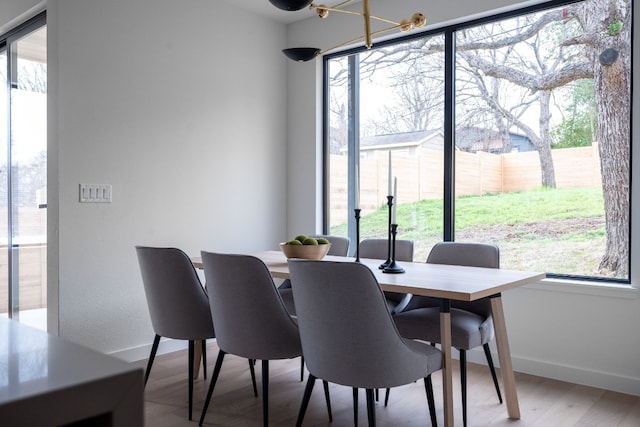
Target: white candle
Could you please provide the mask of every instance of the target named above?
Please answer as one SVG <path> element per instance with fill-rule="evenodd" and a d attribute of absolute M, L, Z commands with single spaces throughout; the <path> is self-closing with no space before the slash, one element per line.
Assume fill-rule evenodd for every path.
<path fill-rule="evenodd" d="M 392 190 L 392 157 L 391 150 L 389 150 L 388 155 L 388 195 L 393 195 Z"/>
<path fill-rule="evenodd" d="M 354 209 L 360 209 L 360 186 L 359 181 L 360 181 L 358 164 L 355 167 L 355 181 L 354 185 L 355 199 L 355 205 Z"/>
<path fill-rule="evenodd" d="M 396 218 L 397 210 L 396 212 L 398 202 L 397 195 L 397 177 L 394 177 L 393 203 L 392 208 L 391 223 L 393 224 L 397 224 L 397 216 Z"/>

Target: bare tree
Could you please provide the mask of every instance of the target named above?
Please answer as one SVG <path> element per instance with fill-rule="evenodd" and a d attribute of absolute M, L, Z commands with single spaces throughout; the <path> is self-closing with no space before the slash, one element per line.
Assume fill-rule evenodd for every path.
<path fill-rule="evenodd" d="M 20 192 L 20 197 L 14 198 L 14 203 L 21 207 L 26 206 L 31 207 L 35 206 L 37 190 L 46 188 L 46 151 L 41 151 L 25 161 L 13 160 L 10 169 L 6 163 L 0 166 L 0 185 L 0 206 L 6 207 L 8 202 L 7 193 L 7 171 L 11 171 L 13 185 L 17 187 L 12 190 L 16 193 Z M 12 77 L 13 82 L 11 86 L 13 90 L 43 94 L 47 94 L 47 64 L 22 58 L 18 61 L 17 72 Z M 0 67 L 0 81 L 7 81 L 6 67 Z M 11 140 L 16 139 L 15 128 L 12 127 Z M 17 144 L 25 144 L 25 141 L 21 141 Z"/>
<path fill-rule="evenodd" d="M 562 10 L 554 10 L 547 13 L 518 17 L 503 23 L 485 25 L 462 31 L 462 41 L 457 47 L 458 55 L 467 64 L 462 67 L 476 77 L 478 90 L 482 92 L 482 97 L 495 112 L 497 117 L 501 116 L 526 134 L 535 146 L 540 158 L 542 186 L 556 188 L 555 175 L 551 152 L 550 113 L 552 91 L 578 79 L 592 77 L 592 70 L 579 49 L 558 46 L 558 35 L 568 33 L 572 34 L 577 32 L 577 26 L 563 18 Z M 527 90 L 534 97 L 539 108 L 539 122 L 537 131 L 512 115 L 503 103 L 499 102 L 483 89 L 483 80 L 485 76 L 507 81 Z"/>
<path fill-rule="evenodd" d="M 484 38 L 482 42 L 463 43 L 457 47 L 459 54 L 472 67 L 482 71 L 485 75 L 509 81 L 537 93 L 540 109 L 539 138 L 533 131 L 513 120 L 514 125 L 520 127 L 530 138 L 538 150 L 541 163 L 543 185 L 555 186 L 552 170 L 553 166 L 550 153 L 551 139 L 549 124 L 549 106 L 552 91 L 579 79 L 594 78 L 598 119 L 597 138 L 599 145 L 605 209 L 607 242 L 605 252 L 599 268 L 613 271 L 619 277 L 628 276 L 629 214 L 630 104 L 630 60 L 631 2 L 627 0 L 588 0 L 543 14 L 520 32 L 500 39 Z M 477 53 L 479 49 L 498 49 L 502 46 L 527 42 L 535 53 L 535 61 L 519 61 L 510 66 L 487 60 Z M 558 41 L 555 57 L 544 55 L 539 34 L 546 26 L 562 23 L 564 40 Z M 509 114 L 485 92 L 485 99 L 505 117 L 509 118 Z M 577 33 L 568 26 L 573 22 L 579 25 Z M 565 48 L 581 46 L 579 53 Z"/>
<path fill-rule="evenodd" d="M 584 30 L 582 34 L 565 41 L 563 45 L 580 45 L 584 47 L 594 72 L 598 127 L 596 133 L 599 144 L 606 223 L 607 244 L 605 253 L 600 264 L 600 269 L 607 269 L 626 276 L 628 271 L 629 226 L 628 222 L 629 204 L 631 71 L 631 0 L 590 0 L 578 7 L 565 10 L 566 14 L 576 18 Z"/>
<path fill-rule="evenodd" d="M 329 92 L 329 121 L 331 130 L 329 133 L 329 150 L 331 154 L 341 154 L 341 150 L 347 147 L 348 128 L 347 107 L 348 100 L 347 96 L 347 85 L 348 69 L 345 57 L 331 62 L 329 70 L 332 82 Z"/>
<path fill-rule="evenodd" d="M 417 58 L 403 62 L 401 66 L 393 67 L 385 85 L 393 90 L 393 98 L 387 100 L 378 113 L 380 119 L 375 121 L 375 128 L 378 134 L 387 134 L 409 132 L 419 130 L 438 129 L 442 127 L 444 87 L 442 75 L 443 62 L 442 55 L 432 55 L 428 57 Z M 387 55 L 383 49 L 382 54 Z M 362 66 L 367 67 L 366 63 Z"/>

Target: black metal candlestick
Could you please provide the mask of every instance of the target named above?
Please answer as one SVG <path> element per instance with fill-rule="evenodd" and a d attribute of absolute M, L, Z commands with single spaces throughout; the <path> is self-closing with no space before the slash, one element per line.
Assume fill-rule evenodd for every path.
<path fill-rule="evenodd" d="M 389 273 L 394 274 L 403 273 L 406 271 L 400 265 L 396 263 L 395 258 L 396 235 L 397 233 L 397 224 L 391 224 L 390 230 L 391 228 L 392 242 L 392 247 L 391 260 L 389 264 L 383 269 L 383 273 Z"/>
<path fill-rule="evenodd" d="M 360 262 L 359 252 L 360 234 L 360 219 L 361 209 L 357 208 L 354 209 L 356 228 L 356 262 Z"/>
<path fill-rule="evenodd" d="M 391 260 L 391 240 L 392 242 L 391 234 L 391 225 L 392 213 L 393 199 L 393 195 L 387 195 L 388 215 L 388 253 L 386 261 L 379 265 L 379 269 L 384 269 L 390 264 Z"/>

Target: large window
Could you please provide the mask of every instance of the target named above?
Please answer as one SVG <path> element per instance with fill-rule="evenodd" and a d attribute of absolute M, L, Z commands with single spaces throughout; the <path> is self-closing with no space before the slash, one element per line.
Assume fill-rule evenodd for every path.
<path fill-rule="evenodd" d="M 356 50 L 325 57 L 327 182 L 326 233 L 355 237 L 354 208 L 357 202 L 362 210 L 360 237 L 387 237 L 389 173 L 397 180 L 397 209 L 398 237 L 415 241 L 415 261 L 424 261 L 434 242 L 445 240 L 487 242 L 500 246 L 502 267 L 541 271 L 560 277 L 629 282 L 630 156 L 631 0 L 587 0 L 578 2 L 556 2 L 462 24 L 375 45 L 373 50 Z"/>

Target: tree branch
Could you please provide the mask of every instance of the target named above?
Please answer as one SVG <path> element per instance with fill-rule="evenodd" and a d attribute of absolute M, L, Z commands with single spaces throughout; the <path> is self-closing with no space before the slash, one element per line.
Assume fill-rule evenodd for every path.
<path fill-rule="evenodd" d="M 545 75 L 535 75 L 507 66 L 492 63 L 468 52 L 460 52 L 460 55 L 468 62 L 470 66 L 479 69 L 485 74 L 492 77 L 504 79 L 520 86 L 531 89 L 532 92 L 543 90 L 550 90 L 564 85 L 574 80 L 593 77 L 593 69 L 590 63 L 585 61 L 580 63 L 570 64 L 560 69 Z"/>

